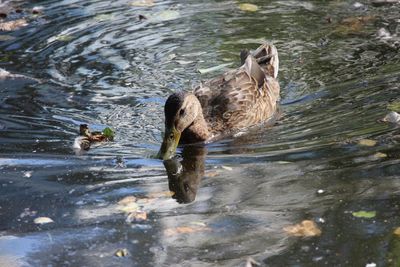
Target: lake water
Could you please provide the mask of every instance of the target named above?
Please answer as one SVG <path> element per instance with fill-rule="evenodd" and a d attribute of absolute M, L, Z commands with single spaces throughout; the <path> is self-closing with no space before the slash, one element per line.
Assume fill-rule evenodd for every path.
<path fill-rule="evenodd" d="M 32 4 L 21 4 L 25 11 L 15 17 L 26 17 L 30 25 L 11 32 L 0 32 L 8 40 L 0 41 L 0 69 L 40 79 L 40 83 L 22 79 L 0 81 L 0 266 L 245 266 L 249 257 L 266 266 L 364 266 L 374 263 L 378 266 L 398 266 L 400 239 L 394 232 L 400 225 L 400 166 L 399 129 L 396 125 L 378 122 L 389 112 L 388 106 L 399 98 L 400 70 L 400 5 L 373 6 L 371 1 L 250 1 L 258 7 L 257 11 L 242 11 L 237 1 L 154 1 L 145 1 L 145 6 L 138 6 L 138 1 L 91 1 L 39 1 L 44 13 L 31 15 Z M 240 49 L 254 49 L 263 41 L 272 41 L 279 50 L 282 116 L 274 126 L 253 130 L 244 135 L 201 146 L 189 146 L 179 150 L 182 162 L 164 163 L 154 158 L 162 141 L 164 101 L 169 94 L 178 90 L 189 90 L 201 81 L 219 75 L 227 68 L 200 75 L 199 70 L 230 63 L 231 69 L 239 66 Z M 86 153 L 77 156 L 71 147 L 83 122 L 97 131 L 109 126 L 116 131 L 115 141 L 94 146 Z M 289 235 L 283 228 L 312 219 L 321 230 L 321 235 L 307 238 Z M 147 219 L 127 221 L 128 213 L 137 210 L 147 214 Z M 36 217 L 49 217 L 55 222 L 41 225 L 33 223 Z M 130 196 L 136 197 L 127 206 L 118 201 Z M 184 177 L 173 176 L 180 167 L 186 172 Z M 119 249 L 126 249 L 126 257 L 114 256 Z M 366 211 L 367 216 L 356 217 L 359 211 Z M 165 166 L 172 170 L 168 178 Z"/>

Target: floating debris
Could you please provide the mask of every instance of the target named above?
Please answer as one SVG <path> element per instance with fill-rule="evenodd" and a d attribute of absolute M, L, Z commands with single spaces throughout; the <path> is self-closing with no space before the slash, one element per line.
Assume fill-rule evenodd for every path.
<path fill-rule="evenodd" d="M 35 224 L 41 224 L 39 225 L 51 223 L 55 222 L 50 218 L 48 217 L 37 217 L 39 218 L 35 218 L 34 221 Z"/>
<path fill-rule="evenodd" d="M 226 63 L 216 66 L 204 69 L 198 69 L 198 71 L 200 74 L 204 74 L 217 71 L 223 69 L 228 66 L 232 65 L 234 63 Z"/>
<path fill-rule="evenodd" d="M 354 217 L 361 218 L 365 218 L 369 219 L 370 218 L 374 218 L 376 215 L 376 211 L 358 211 L 356 212 L 352 212 L 352 214 Z"/>
<path fill-rule="evenodd" d="M 140 7 L 151 7 L 155 5 L 153 0 L 136 0 L 138 1 L 134 1 L 130 3 L 131 6 Z"/>
<path fill-rule="evenodd" d="M 138 204 L 134 202 L 130 202 L 132 203 L 128 203 L 123 205 L 119 205 L 117 208 L 117 210 L 127 213 L 129 213 L 136 212 L 139 208 Z"/>
<path fill-rule="evenodd" d="M 136 211 L 131 213 L 127 216 L 126 221 L 127 223 L 140 222 L 147 220 L 147 213 L 144 211 Z"/>
<path fill-rule="evenodd" d="M 400 237 L 400 227 L 397 227 L 393 232 L 393 234 L 399 237 Z"/>
<path fill-rule="evenodd" d="M 298 224 L 291 226 L 284 227 L 283 230 L 290 235 L 295 236 L 306 237 L 310 237 L 317 236 L 321 235 L 321 230 L 320 230 L 315 222 L 311 220 L 305 220 Z"/>
<path fill-rule="evenodd" d="M 113 141 L 115 134 L 113 130 L 108 127 L 107 127 L 101 132 L 91 132 L 87 124 L 81 124 L 80 127 L 80 136 L 74 139 L 73 149 L 79 154 L 82 150 L 89 150 L 92 143 L 111 141 Z"/>
<path fill-rule="evenodd" d="M 231 167 L 222 165 L 221 168 L 228 171 L 233 171 L 233 168 Z"/>
<path fill-rule="evenodd" d="M 24 19 L 18 19 L 16 20 L 4 22 L 1 22 L 0 25 L 0 31 L 12 31 L 17 30 L 28 25 L 27 21 Z"/>
<path fill-rule="evenodd" d="M 169 236 L 173 236 L 181 234 L 185 234 L 194 233 L 198 232 L 211 231 L 211 228 L 204 226 L 192 225 L 194 226 L 184 226 L 172 228 L 169 228 L 164 231 L 164 235 Z"/>
<path fill-rule="evenodd" d="M 377 141 L 370 139 L 362 139 L 358 141 L 358 145 L 362 146 L 366 146 L 371 147 L 376 145 L 377 143 Z"/>
<path fill-rule="evenodd" d="M 27 171 L 23 173 L 23 177 L 26 178 L 30 178 L 32 175 L 33 171 Z"/>
<path fill-rule="evenodd" d="M 126 205 L 131 203 L 136 202 L 136 197 L 132 196 L 127 196 L 125 197 L 119 201 L 118 202 L 119 205 Z"/>
<path fill-rule="evenodd" d="M 243 4 L 239 4 L 239 6 L 238 6 L 240 10 L 248 12 L 253 12 L 258 11 L 258 6 L 253 4 L 247 3 L 241 3 Z"/>
<path fill-rule="evenodd" d="M 125 248 L 121 249 L 119 249 L 113 254 L 117 257 L 125 257 L 129 255 L 129 253 L 127 249 Z"/>

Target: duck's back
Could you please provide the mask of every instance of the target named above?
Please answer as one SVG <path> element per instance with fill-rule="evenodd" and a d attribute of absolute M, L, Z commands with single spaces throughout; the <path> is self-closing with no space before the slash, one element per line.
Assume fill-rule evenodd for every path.
<path fill-rule="evenodd" d="M 280 87 L 276 79 L 279 65 L 278 54 L 275 46 L 268 44 L 264 44 L 251 54 L 247 52 L 242 53 L 242 61 L 243 65 L 238 69 L 230 71 L 218 77 L 208 81 L 202 84 L 194 90 L 194 93 L 199 100 L 202 106 L 204 115 L 211 133 L 217 134 L 231 130 L 235 130 L 251 126 L 265 121 L 274 115 L 279 97 Z"/>

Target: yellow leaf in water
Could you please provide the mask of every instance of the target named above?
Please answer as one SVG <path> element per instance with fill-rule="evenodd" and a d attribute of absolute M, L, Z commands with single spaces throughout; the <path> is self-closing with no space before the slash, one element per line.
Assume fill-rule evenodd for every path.
<path fill-rule="evenodd" d="M 115 252 L 115 256 L 120 257 L 125 257 L 129 255 L 127 254 L 129 254 L 127 249 L 125 248 L 123 249 L 119 249 Z"/>
<path fill-rule="evenodd" d="M 377 141 L 370 139 L 362 139 L 358 141 L 358 144 L 362 146 L 367 146 L 371 147 L 376 145 L 377 143 Z"/>
<path fill-rule="evenodd" d="M 154 1 L 152 0 L 139 0 L 131 2 L 130 6 L 145 7 L 150 7 L 154 6 Z"/>
<path fill-rule="evenodd" d="M 297 236 L 306 237 L 319 236 L 321 233 L 321 231 L 313 220 L 305 220 L 298 224 L 291 226 L 284 227 L 283 230 L 290 235 Z"/>
<path fill-rule="evenodd" d="M 117 207 L 118 210 L 126 213 L 131 213 L 137 211 L 139 207 L 137 203 L 131 202 L 133 203 L 124 204 L 126 205 L 121 205 Z"/>
<path fill-rule="evenodd" d="M 52 223 L 54 222 L 51 218 L 47 217 L 37 217 L 39 218 L 35 218 L 34 221 L 35 224 L 43 224 Z"/>
<path fill-rule="evenodd" d="M 225 170 L 231 171 L 234 169 L 232 168 L 231 167 L 222 165 L 221 168 Z"/>
<path fill-rule="evenodd" d="M 380 152 L 378 152 L 374 154 L 374 157 L 377 158 L 386 158 L 387 156 L 387 154 Z"/>
<path fill-rule="evenodd" d="M 397 236 L 399 236 L 400 238 L 400 227 L 397 227 L 394 231 L 393 233 Z"/>
<path fill-rule="evenodd" d="M 125 197 L 118 202 L 119 205 L 127 205 L 131 203 L 136 202 L 136 197 L 132 196 L 127 196 Z"/>
<path fill-rule="evenodd" d="M 253 4 L 247 3 L 242 3 L 244 4 L 239 4 L 239 9 L 243 11 L 254 12 L 258 10 L 258 6 Z"/>

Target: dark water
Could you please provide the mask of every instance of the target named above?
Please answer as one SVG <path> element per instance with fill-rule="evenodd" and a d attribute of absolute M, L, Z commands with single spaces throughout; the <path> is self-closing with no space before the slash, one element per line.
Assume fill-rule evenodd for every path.
<path fill-rule="evenodd" d="M 39 79 L 41 83 L 26 81 L 0 81 L 0 266 L 244 266 L 249 256 L 264 266 L 365 266 L 370 262 L 380 266 L 396 266 L 400 265 L 399 238 L 392 233 L 400 224 L 399 130 L 396 126 L 377 122 L 388 112 L 387 104 L 399 98 L 400 71 L 399 38 L 400 32 L 399 5 L 375 7 L 368 1 L 360 1 L 361 6 L 352 1 L 252 1 L 260 9 L 255 12 L 242 12 L 235 1 L 156 1 L 153 7 L 136 7 L 129 1 L 37 1 L 33 4 L 22 4 L 27 10 L 35 5 L 43 5 L 43 14 L 36 16 L 25 14 L 30 24 L 20 30 L 0 33 L 14 37 L 0 43 L 0 68 Z M 170 161 L 168 178 L 163 162 L 152 158 L 159 148 L 163 127 L 163 102 L 170 93 L 180 89 L 188 90 L 194 85 L 221 72 L 199 74 L 197 70 L 232 62 L 234 67 L 238 66 L 240 49 L 255 48 L 264 40 L 273 41 L 279 50 L 281 67 L 279 75 L 283 115 L 275 126 L 200 147 L 185 147 L 181 166 Z M 88 123 L 92 129 L 100 130 L 107 126 L 116 130 L 116 141 L 94 147 L 83 155 L 75 155 L 72 146 L 81 123 Z M 321 236 L 306 238 L 289 236 L 282 228 L 305 220 L 314 220 L 322 232 Z M 129 223 L 118 201 L 128 196 L 136 196 L 138 209 L 147 213 L 147 220 Z M 357 218 L 352 213 L 359 211 L 376 211 L 374 218 Z M 32 221 L 37 217 L 49 217 L 55 222 L 39 226 Z M 173 175 L 181 167 L 189 174 L 184 179 Z M 114 252 L 127 248 L 128 256 L 117 258 Z M 377 33 L 382 27 L 392 35 L 386 39 Z M 376 144 L 360 145 L 362 139 L 375 140 Z M 176 193 L 173 198 L 167 193 L 170 189 Z"/>

